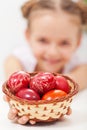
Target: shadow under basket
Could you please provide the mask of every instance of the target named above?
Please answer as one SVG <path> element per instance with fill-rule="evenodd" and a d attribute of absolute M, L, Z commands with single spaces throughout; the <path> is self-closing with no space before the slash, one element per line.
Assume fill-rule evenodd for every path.
<path fill-rule="evenodd" d="M 32 121 L 30 120 L 37 122 L 48 122 L 57 120 L 61 118 L 62 116 L 67 115 L 68 111 L 69 113 L 70 105 L 74 96 L 78 91 L 78 84 L 72 80 L 72 79 L 67 76 L 61 75 L 62 76 L 67 80 L 69 84 L 71 89 L 70 90 L 69 94 L 68 94 L 64 97 L 56 99 L 50 100 L 51 101 L 43 100 L 37 100 L 39 101 L 32 100 L 32 101 L 30 100 L 22 99 L 12 94 L 7 85 L 7 82 L 4 83 L 2 87 L 2 91 L 10 98 L 9 105 L 12 108 L 16 108 L 18 111 L 18 116 L 20 116 L 20 117 L 24 115 L 27 115 L 29 117 L 29 121 Z M 31 76 L 33 76 L 37 73 L 30 73 Z M 55 76 L 60 74 L 54 74 Z"/>

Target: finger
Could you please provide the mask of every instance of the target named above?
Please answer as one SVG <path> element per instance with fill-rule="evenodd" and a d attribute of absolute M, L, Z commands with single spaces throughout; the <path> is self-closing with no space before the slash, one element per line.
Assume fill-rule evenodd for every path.
<path fill-rule="evenodd" d="M 32 125 L 36 124 L 36 121 L 32 120 L 29 120 L 29 123 Z"/>
<path fill-rule="evenodd" d="M 22 117 L 18 119 L 18 123 L 22 125 L 26 124 L 29 120 L 28 116 L 22 116 Z"/>
<path fill-rule="evenodd" d="M 6 95 L 3 96 L 4 101 L 9 102 L 10 100 L 8 96 Z"/>
<path fill-rule="evenodd" d="M 17 115 L 18 111 L 14 108 L 12 108 L 11 110 L 10 108 L 8 115 L 8 119 L 13 120 L 14 120 Z"/>
<path fill-rule="evenodd" d="M 72 113 L 72 110 L 69 106 L 68 111 L 66 114 L 69 115 Z"/>
<path fill-rule="evenodd" d="M 12 122 L 17 123 L 18 123 L 19 116 L 16 116 L 12 121 Z"/>
<path fill-rule="evenodd" d="M 65 120 L 64 119 L 64 115 L 61 115 L 60 119 L 59 117 L 59 121 Z"/>

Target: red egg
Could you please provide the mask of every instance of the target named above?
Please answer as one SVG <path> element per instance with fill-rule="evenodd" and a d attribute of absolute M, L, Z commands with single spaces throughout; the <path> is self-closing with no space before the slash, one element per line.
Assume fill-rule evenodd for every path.
<path fill-rule="evenodd" d="M 55 77 L 56 83 L 55 89 L 57 89 L 65 91 L 67 93 L 71 92 L 70 91 L 70 87 L 67 80 L 62 76 L 59 76 L 59 75 Z"/>
<path fill-rule="evenodd" d="M 40 97 L 38 93 L 31 89 L 27 88 L 24 88 L 20 90 L 16 93 L 16 96 L 22 98 L 22 99 L 33 100 L 40 100 Z"/>
<path fill-rule="evenodd" d="M 18 72 L 14 72 L 9 78 L 7 82 L 7 84 L 10 89 L 13 93 L 15 93 L 21 89 L 22 88 L 28 88 L 30 81 L 30 74 L 26 72 L 22 71 L 16 71 Z"/>
<path fill-rule="evenodd" d="M 55 88 L 56 83 L 55 80 L 55 76 L 53 74 L 46 72 L 41 72 L 39 73 L 32 78 L 30 82 L 30 88 L 34 90 L 40 94 L 41 95 L 42 95 L 47 92 Z"/>

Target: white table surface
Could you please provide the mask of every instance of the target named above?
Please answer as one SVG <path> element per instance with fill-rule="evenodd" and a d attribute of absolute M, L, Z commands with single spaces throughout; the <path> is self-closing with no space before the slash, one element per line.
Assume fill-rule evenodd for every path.
<path fill-rule="evenodd" d="M 9 108 L 7 103 L 3 101 L 3 99 L 2 86 L 0 89 L 0 130 L 6 130 L 10 129 L 15 130 L 29 130 L 30 127 L 31 130 L 33 129 L 38 130 L 43 129 L 41 130 L 45 129 L 46 130 L 51 129 L 53 130 L 54 128 L 60 130 L 87 130 L 87 90 L 81 91 L 83 92 L 79 92 L 74 98 L 71 104 L 72 112 L 73 113 L 69 116 L 67 116 L 63 119 L 65 120 L 55 122 L 53 123 L 49 123 L 45 124 L 43 123 L 39 123 L 33 126 L 29 125 L 21 125 L 12 123 L 7 117 L 7 116 L 9 109 Z M 1 82 L 0 84 L 2 84 Z"/>

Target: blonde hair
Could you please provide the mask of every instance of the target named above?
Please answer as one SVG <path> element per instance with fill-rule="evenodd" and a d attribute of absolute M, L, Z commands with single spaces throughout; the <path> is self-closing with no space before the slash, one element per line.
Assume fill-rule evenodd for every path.
<path fill-rule="evenodd" d="M 46 9 L 49 10 L 57 10 L 57 9 L 59 6 L 56 5 L 59 5 L 59 1 L 58 3 L 59 0 L 29 0 L 22 6 L 21 10 L 22 8 L 22 13 L 24 17 L 24 18 L 29 19 L 30 19 L 31 14 L 35 11 L 40 10 Z M 87 5 L 82 2 L 74 2 L 71 0 L 60 0 L 60 7 L 60 8 L 68 13 L 76 15 L 80 17 L 82 25 L 86 25 L 87 23 Z"/>

